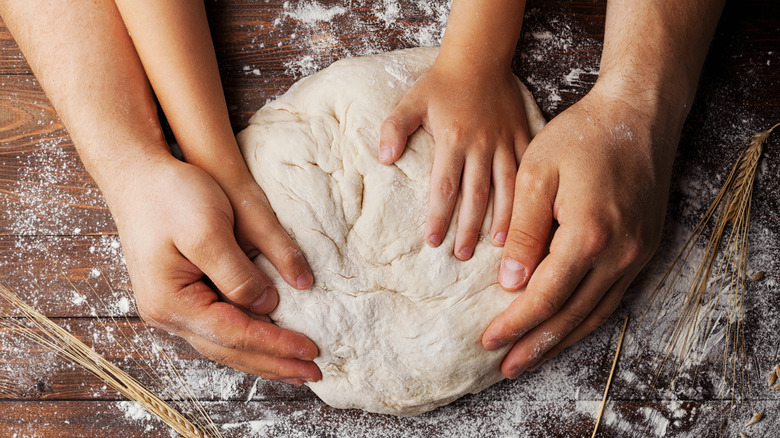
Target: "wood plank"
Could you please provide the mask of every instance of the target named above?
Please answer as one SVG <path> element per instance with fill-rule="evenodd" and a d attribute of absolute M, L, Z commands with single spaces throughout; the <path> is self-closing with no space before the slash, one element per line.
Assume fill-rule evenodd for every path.
<path fill-rule="evenodd" d="M 54 236 L 0 236 L 0 282 L 38 310 L 50 317 L 80 316 L 85 317 L 92 316 L 91 303 L 97 310 L 97 315 L 106 316 L 112 313 L 107 309 L 120 309 L 130 295 L 130 283 L 117 235 L 104 235 Z M 8 312 L 8 305 L 4 301 L 0 305 L 0 313 Z M 107 306 L 102 306 L 96 302 L 95 293 Z M 131 305 L 131 316 L 135 315 Z"/>
<path fill-rule="evenodd" d="M 96 184 L 85 170 L 63 125 L 34 78 L 22 76 L 0 76 L 0 212 L 0 235 L 49 235 L 114 233 L 115 226 Z"/>
<path fill-rule="evenodd" d="M 223 366 L 205 359 L 181 338 L 159 330 L 147 331 L 141 320 L 103 317 L 100 321 L 90 318 L 56 318 L 55 322 L 65 328 L 109 360 L 165 398 L 179 385 L 177 378 L 166 378 L 178 374 L 198 399 L 216 401 L 240 401 L 255 398 L 266 399 L 318 401 L 317 397 L 306 389 L 264 380 Z M 610 394 L 612 400 L 665 401 L 676 400 L 701 401 L 748 396 L 745 384 L 749 383 L 750 398 L 754 401 L 780 401 L 766 383 L 766 376 L 777 361 L 776 352 L 759 349 L 752 354 L 747 376 L 750 381 L 736 380 L 736 394 L 728 387 L 722 388 L 722 363 L 717 349 L 696 366 L 682 369 L 673 390 L 671 383 L 672 372 L 669 368 L 656 379 L 657 352 L 663 351 L 662 345 L 644 345 L 640 339 L 629 338 L 614 378 Z M 474 396 L 467 397 L 468 403 L 477 404 L 489 401 L 513 402 L 600 400 L 611 366 L 611 359 L 621 321 L 616 319 L 535 372 L 526 373 L 514 381 L 504 381 Z M 104 383 L 68 361 L 24 339 L 17 333 L 5 328 L 0 328 L 0 399 L 21 400 L 123 400 L 118 393 L 105 387 Z M 162 350 L 171 360 L 170 365 L 162 354 Z M 752 348 L 761 346 L 751 343 Z"/>
<path fill-rule="evenodd" d="M 225 437 L 262 436 L 353 437 L 401 437 L 459 436 L 470 437 L 497 436 L 590 436 L 598 407 L 597 401 L 512 403 L 489 402 L 464 412 L 457 403 L 417 417 L 405 418 L 338 410 L 308 402 L 251 401 L 242 404 L 242 412 L 238 416 L 233 403 L 207 402 L 203 405 Z M 37 401 L 20 403 L 0 402 L 0 428 L 17 435 L 33 434 L 37 437 L 92 436 L 125 436 L 170 437 L 168 427 L 158 420 L 149 416 L 128 402 Z M 736 436 L 751 414 L 736 411 L 730 427 L 723 426 L 729 416 L 723 414 L 721 402 L 689 403 L 684 401 L 663 403 L 626 401 L 609 403 L 599 433 L 600 437 L 697 436 Z M 745 431 L 752 436 L 768 436 L 780 427 L 778 417 L 768 417 Z M 777 402 L 767 402 L 755 406 L 767 412 L 776 411 L 779 406 Z"/>
<path fill-rule="evenodd" d="M 97 301 L 83 291 L 92 284 L 110 307 L 97 313 L 105 316 L 124 306 L 130 286 L 112 220 L 93 182 L 80 164 L 70 140 L 0 20 L 0 126 L 0 279 L 46 313 L 55 316 L 80 336 L 96 342 L 96 348 L 145 381 L 145 367 L 132 364 L 99 328 L 84 300 Z M 591 336 L 540 369 L 420 417 L 405 419 L 328 408 L 306 389 L 260 380 L 204 360 L 178 337 L 158 333 L 167 351 L 175 355 L 196 395 L 204 400 L 226 436 L 268 435 L 273 436 L 508 436 L 588 436 L 612 357 L 618 316 Z M 300 75 L 323 67 L 341 57 L 414 45 L 434 34 L 441 15 L 425 11 L 423 2 L 403 0 L 395 22 L 380 14 L 385 5 L 348 5 L 346 13 L 329 22 L 307 21 L 296 9 L 299 3 L 271 0 L 267 5 L 249 1 L 207 2 L 234 129 L 240 130 L 254 111 L 289 87 Z M 774 123 L 780 111 L 780 42 L 775 1 L 728 2 L 705 67 L 699 93 L 683 134 L 672 187 L 665 243 L 673 244 L 706 208 L 742 140 Z M 43 436 L 170 436 L 167 428 L 145 417 L 94 378 L 49 353 L 7 338 L 8 333 L 0 333 L 0 428 L 12 434 Z M 527 82 L 548 117 L 561 112 L 587 92 L 597 77 L 605 1 L 531 0 L 514 69 Z M 723 428 L 718 352 L 701 366 L 697 380 L 684 374 L 681 387 L 671 393 L 649 392 L 658 345 L 628 344 L 619 364 L 602 429 L 602 436 L 714 436 Z M 779 429 L 777 394 L 765 386 L 764 377 L 779 358 L 775 335 L 780 331 L 778 283 L 780 279 L 780 179 L 780 144 L 776 135 L 767 148 L 754 197 L 749 269 L 767 271 L 765 281 L 747 285 L 749 385 L 756 408 L 769 414 L 763 422 L 747 431 L 749 436 L 766 436 Z M 641 314 L 644 293 L 665 264 L 663 253 L 638 279 L 618 313 Z M 734 436 L 750 414 L 746 402 L 737 409 L 728 435 Z M 73 280 L 84 296 L 76 296 L 66 278 Z M 658 388 L 668 387 L 669 376 L 662 376 Z M 335 1 L 319 1 L 327 8 L 343 4 Z M 118 331 L 124 323 L 108 326 Z M 653 339 L 647 331 L 637 334 Z"/>

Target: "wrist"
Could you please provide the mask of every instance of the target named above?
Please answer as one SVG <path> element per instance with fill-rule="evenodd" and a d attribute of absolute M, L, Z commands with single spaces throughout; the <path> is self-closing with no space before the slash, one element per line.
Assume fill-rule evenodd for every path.
<path fill-rule="evenodd" d="M 511 62 L 516 49 L 521 30 L 526 0 L 506 0 L 476 1 L 454 0 L 452 5 L 446 30 L 441 45 L 439 57 L 456 62 L 455 67 L 462 65 L 494 72 L 511 70 Z"/>
<path fill-rule="evenodd" d="M 498 78 L 507 78 L 512 77 L 511 63 L 512 59 L 510 55 L 508 58 L 491 54 L 485 51 L 481 51 L 477 54 L 472 54 L 472 51 L 467 49 L 462 50 L 452 49 L 447 51 L 441 50 L 430 70 L 439 74 L 448 75 L 460 80 L 491 82 Z"/>
<path fill-rule="evenodd" d="M 663 91 L 647 88 L 635 88 L 620 82 L 598 82 L 584 99 L 589 102 L 591 117 L 601 119 L 603 126 L 607 127 L 613 136 L 627 140 L 633 145 L 634 152 L 654 158 L 657 163 L 673 163 L 683 125 L 688 111 L 680 98 L 668 98 Z"/>
<path fill-rule="evenodd" d="M 670 130 L 680 130 L 689 112 L 695 89 L 691 90 L 684 86 L 666 81 L 660 76 L 638 74 L 634 75 L 624 71 L 617 72 L 609 71 L 601 74 L 593 88 L 589 93 L 595 93 L 612 102 L 619 102 L 632 108 L 639 116 L 640 122 L 656 125 L 661 125 Z"/>
<path fill-rule="evenodd" d="M 100 165 L 90 171 L 113 213 L 128 198 L 145 197 L 150 194 L 147 189 L 151 183 L 159 181 L 163 178 L 167 171 L 182 163 L 170 154 L 167 143 L 162 143 L 155 146 L 148 145 L 126 148 L 127 153 L 115 155 L 99 163 Z"/>

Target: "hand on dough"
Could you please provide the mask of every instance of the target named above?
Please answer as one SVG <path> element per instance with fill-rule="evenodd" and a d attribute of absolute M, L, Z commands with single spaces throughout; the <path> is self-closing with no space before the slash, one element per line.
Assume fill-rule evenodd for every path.
<path fill-rule="evenodd" d="M 600 92 L 598 85 L 582 100 L 553 119 L 531 142 L 519 167 L 512 219 L 499 274 L 499 283 L 510 292 L 528 286 L 485 331 L 482 342 L 490 350 L 514 343 L 502 364 L 503 374 L 512 379 L 527 369 L 532 369 L 582 338 L 604 322 L 618 305 L 626 289 L 654 252 L 660 240 L 674 155 L 681 122 L 640 107 L 644 101 L 619 98 Z"/>
<path fill-rule="evenodd" d="M 312 360 L 319 353 L 314 343 L 302 334 L 279 328 L 263 316 L 276 307 L 279 297 L 271 283 L 247 256 L 262 251 L 293 287 L 304 288 L 311 286 L 312 277 L 303 255 L 279 225 L 262 191 L 255 183 L 234 187 L 231 193 L 233 209 L 227 195 L 213 179 L 197 167 L 180 162 L 169 156 L 134 172 L 128 171 L 134 178 L 123 193 L 111 194 L 112 207 L 123 242 L 140 314 L 150 324 L 178 334 L 183 337 L 205 356 L 240 370 L 270 379 L 280 379 L 297 384 L 321 379 L 321 373 Z M 234 213 L 239 242 L 234 234 Z M 204 281 L 207 275 L 213 285 Z"/>
<path fill-rule="evenodd" d="M 517 164 L 529 141 L 528 131 L 519 84 L 509 69 L 497 69 L 464 62 L 447 62 L 440 56 L 428 72 L 419 79 L 381 126 L 380 135 L 379 160 L 387 165 L 395 162 L 402 154 L 409 136 L 421 126 L 434 137 L 435 144 L 429 203 L 424 239 L 432 246 L 440 245 L 447 231 L 459 192 L 462 196 L 453 251 L 458 260 L 468 260 L 472 256 L 487 207 L 491 183 L 494 188 L 494 202 L 490 238 L 494 245 L 504 245 L 510 221 Z"/>

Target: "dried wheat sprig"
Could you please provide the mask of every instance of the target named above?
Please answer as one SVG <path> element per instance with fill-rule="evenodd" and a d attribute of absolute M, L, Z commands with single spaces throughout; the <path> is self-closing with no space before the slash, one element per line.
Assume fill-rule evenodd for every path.
<path fill-rule="evenodd" d="M 136 338 L 130 339 L 123 330 L 118 330 L 126 343 L 116 343 L 126 354 L 134 353 L 140 358 L 145 357 L 140 348 L 145 348 L 150 352 L 155 352 L 164 359 L 165 367 L 145 366 L 131 354 L 129 355 L 132 361 L 153 381 L 159 384 L 159 389 L 176 404 L 180 411 L 192 413 L 186 416 L 201 429 L 206 430 L 217 431 L 218 429 L 181 375 L 177 371 L 172 361 L 165 351 L 153 342 L 154 337 L 146 324 L 141 324 L 146 330 L 146 336 L 141 336 L 127 317 L 123 315 L 124 321 Z M 104 308 L 108 308 L 105 302 L 97 291 L 91 284 L 87 285 L 97 300 Z M 112 295 L 117 295 L 106 277 L 102 276 Z M 135 302 L 127 291 L 125 291 L 125 297 L 135 306 Z M 114 325 L 118 326 L 117 321 L 109 311 L 109 317 Z M 101 325 L 107 330 L 109 330 L 102 318 L 97 318 Z M 78 290 L 71 280 L 63 275 L 74 290 Z M 93 312 L 97 313 L 87 300 L 87 304 Z M 136 341 L 145 342 L 139 347 Z M 175 389 L 175 394 L 171 394 L 171 388 Z M 220 436 L 218 431 L 212 436 Z"/>
<path fill-rule="evenodd" d="M 591 438 L 595 438 L 601 421 L 606 404 L 608 394 L 621 349 L 629 318 L 625 317 L 615 354 L 610 372 L 605 389 L 594 429 Z"/>
<path fill-rule="evenodd" d="M 653 304 L 661 296 L 655 323 L 667 302 L 683 268 L 687 264 L 695 245 L 714 218 L 713 229 L 684 301 L 678 308 L 677 320 L 665 337 L 666 348 L 659 354 L 660 358 L 653 385 L 671 357 L 672 353 L 677 352 L 677 359 L 672 378 L 672 388 L 680 371 L 689 356 L 698 352 L 712 334 L 721 318 L 726 317 L 726 335 L 723 351 L 723 373 L 721 391 L 725 391 L 728 373 L 732 378 L 731 390 L 735 395 L 737 376 L 741 373 L 742 381 L 746 382 L 744 366 L 739 368 L 739 362 L 746 363 L 747 354 L 744 337 L 744 302 L 750 210 L 757 167 L 766 139 L 780 123 L 750 138 L 718 194 L 687 240 L 658 285 L 653 292 L 648 309 L 640 320 L 640 325 Z M 724 316 L 717 310 L 725 291 L 727 312 Z"/>
<path fill-rule="evenodd" d="M 63 357 L 76 363 L 92 374 L 101 379 L 129 399 L 134 401 L 159 418 L 183 436 L 200 438 L 219 435 L 217 430 L 209 428 L 205 430 L 197 426 L 162 399 L 150 391 L 141 383 L 101 356 L 76 337 L 34 309 L 0 283 L 0 296 L 21 312 L 25 321 L 31 323 L 33 327 L 28 326 L 18 319 L 4 318 L 0 319 L 3 324 L 27 338 L 55 352 Z"/>

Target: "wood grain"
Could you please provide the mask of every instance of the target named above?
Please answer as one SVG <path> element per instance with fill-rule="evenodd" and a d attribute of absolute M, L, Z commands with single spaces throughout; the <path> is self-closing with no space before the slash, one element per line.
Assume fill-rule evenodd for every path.
<path fill-rule="evenodd" d="M 70 139 L 4 24 L 0 21 L 0 281 L 143 381 L 153 385 L 146 372 L 161 366 L 154 354 L 122 351 L 110 337 L 142 325 L 127 301 L 131 289 L 115 226 L 96 185 L 83 168 Z M 607 374 L 618 325 L 616 318 L 548 365 L 554 372 L 522 375 L 518 380 L 502 382 L 477 395 L 466 396 L 449 406 L 415 418 L 399 418 L 333 409 L 323 404 L 308 389 L 260 380 L 206 360 L 181 339 L 158 331 L 152 336 L 171 355 L 226 436 L 589 436 Z M 293 13 L 299 2 L 232 0 L 206 3 L 234 131 L 244 128 L 250 116 L 270 99 L 281 94 L 307 71 L 305 59 L 318 70 L 342 57 L 406 47 L 421 41 L 413 31 L 437 25 L 437 15 L 423 11 L 423 2 L 402 0 L 398 19 L 391 24 L 377 13 L 377 3 L 353 2 L 330 22 L 304 22 Z M 698 94 L 682 136 L 672 184 L 664 245 L 671 246 L 706 207 L 713 187 L 696 187 L 695 181 L 719 181 L 742 140 L 780 120 L 780 28 L 775 0 L 728 2 L 704 68 Z M 136 411 L 94 377 L 5 330 L 0 330 L 0 427 L 0 435 L 71 436 L 170 436 L 166 427 Z M 555 116 L 584 96 L 597 80 L 606 1 L 530 0 L 513 69 L 529 86 L 547 117 Z M 653 378 L 655 359 L 628 342 L 626 355 L 635 361 L 619 363 L 600 436 L 666 436 L 717 435 L 727 420 L 728 406 L 721 403 L 717 356 L 701 365 L 698 376 L 686 375 L 682 386 L 670 394 L 647 390 Z M 767 436 L 780 429 L 780 397 L 764 385 L 762 373 L 780 360 L 776 337 L 780 326 L 774 310 L 780 308 L 776 285 L 780 280 L 780 243 L 764 237 L 780 235 L 780 144 L 775 136 L 768 145 L 760 170 L 754 200 L 749 269 L 767 271 L 764 281 L 748 285 L 748 341 L 753 369 L 750 379 L 754 409 L 769 413 L 750 436 Z M 651 287 L 652 274 L 643 272 L 625 298 L 626 307 Z M 322 7 L 340 6 L 345 2 L 321 0 Z M 662 375 L 659 386 L 669 385 L 669 377 Z M 0 302 L 0 315 L 11 310 Z M 129 319 L 109 320 L 126 312 Z M 562 381 L 545 381 L 543 376 L 554 376 Z M 545 388 L 553 386 L 564 391 L 552 393 Z"/>

